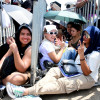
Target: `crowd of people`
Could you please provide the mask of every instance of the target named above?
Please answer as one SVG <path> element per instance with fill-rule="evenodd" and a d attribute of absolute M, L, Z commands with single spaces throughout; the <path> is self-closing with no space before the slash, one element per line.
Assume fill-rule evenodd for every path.
<path fill-rule="evenodd" d="M 42 70 L 45 70 L 46 68 L 43 64 L 44 59 L 45 60 L 53 62 L 51 63 L 55 63 L 57 64 L 56 68 L 55 66 L 50 68 L 44 77 L 31 87 L 27 88 L 15 85 L 10 82 L 7 82 L 6 86 L 7 92 L 11 98 L 21 97 L 32 96 L 35 98 L 39 98 L 39 95 L 51 94 L 55 94 L 72 93 L 73 91 L 77 91 L 83 89 L 89 89 L 95 85 L 95 84 L 98 80 L 98 71 L 100 63 L 100 59 L 99 61 L 100 55 L 100 32 L 98 28 L 94 26 L 89 26 L 82 31 L 81 37 L 78 44 L 79 44 L 77 50 L 73 47 L 67 47 L 67 49 L 65 50 L 66 46 L 64 44 L 66 43 L 63 41 L 62 40 L 59 44 L 61 47 L 60 51 L 56 54 L 54 45 L 58 45 L 58 42 L 55 43 L 55 38 L 57 34 L 57 29 L 55 25 L 48 25 L 44 26 L 44 38 L 39 48 L 39 52 L 43 53 L 42 54 L 42 58 L 40 59 L 40 63 Z M 68 78 L 63 75 L 59 67 L 62 64 L 57 62 L 61 62 L 62 61 L 59 61 L 64 59 L 72 59 L 76 62 L 75 63 L 78 73 L 80 73 L 80 75 Z M 71 30 L 73 31 L 73 27 Z M 64 52 L 63 52 L 64 50 L 66 51 Z M 42 59 L 43 57 L 43 60 Z"/>
<path fill-rule="evenodd" d="M 39 46 L 39 68 L 41 71 L 42 72 L 46 71 L 45 75 L 32 86 L 27 88 L 20 85 L 22 85 L 28 82 L 29 82 L 31 76 L 30 71 L 31 61 L 32 45 L 31 47 L 32 35 L 32 30 L 29 24 L 24 23 L 17 28 L 15 35 L 15 37 L 9 37 L 7 40 L 7 44 L 6 42 L 7 50 L 1 55 L 0 53 L 0 86 L 1 84 L 6 86 L 6 90 L 8 94 L 11 98 L 20 98 L 18 97 L 27 98 L 34 98 L 38 100 L 43 100 L 38 96 L 48 94 L 62 94 L 66 93 L 68 94 L 79 90 L 92 88 L 98 80 L 99 76 L 98 77 L 98 72 L 100 65 L 100 29 L 95 26 L 89 26 L 84 29 L 82 29 L 82 27 L 80 23 L 72 22 L 68 22 L 66 26 L 56 24 L 52 23 L 54 24 L 47 23 L 47 25 L 44 25 L 43 30 L 43 38 Z M 31 4 L 27 1 L 22 4 L 22 8 L 23 7 L 29 11 L 31 11 Z M 63 60 L 69 61 L 73 61 L 75 63 L 71 63 L 65 62 L 65 68 L 62 62 L 63 62 Z M 6 0 L 3 2 L 9 3 L 12 1 Z M 73 69 L 73 65 L 76 70 L 74 72 Z M 86 1 L 82 3 L 84 3 L 88 2 L 88 0 L 84 0 Z M 2 50 L 2 45 L 0 48 L 1 52 Z M 73 76 L 73 78 L 69 76 L 74 75 Z M 28 5 L 30 7 L 25 7 Z M 65 74 L 62 73 L 63 70 Z"/>

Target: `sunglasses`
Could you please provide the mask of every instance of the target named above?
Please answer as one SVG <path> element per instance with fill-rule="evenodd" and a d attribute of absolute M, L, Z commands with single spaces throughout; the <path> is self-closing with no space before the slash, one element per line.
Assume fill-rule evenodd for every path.
<path fill-rule="evenodd" d="M 56 32 L 46 32 L 52 35 L 53 34 L 57 35 L 58 34 L 57 30 Z"/>
<path fill-rule="evenodd" d="M 86 33 L 84 33 L 84 35 L 86 38 L 90 38 L 90 35 Z"/>

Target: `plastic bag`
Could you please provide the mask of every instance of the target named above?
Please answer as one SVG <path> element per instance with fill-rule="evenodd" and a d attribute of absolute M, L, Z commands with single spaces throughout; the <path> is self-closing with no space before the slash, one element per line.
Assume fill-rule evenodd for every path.
<path fill-rule="evenodd" d="M 5 10 L 4 8 L 2 11 L 2 24 L 3 28 L 7 28 L 10 27 L 11 23 L 10 18 L 6 11 Z"/>

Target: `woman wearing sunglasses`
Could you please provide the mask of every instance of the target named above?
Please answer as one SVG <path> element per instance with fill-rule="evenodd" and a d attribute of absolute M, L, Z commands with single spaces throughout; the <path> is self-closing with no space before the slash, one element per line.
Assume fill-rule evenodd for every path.
<path fill-rule="evenodd" d="M 39 54 L 40 52 L 42 56 L 40 60 L 40 64 L 43 71 L 44 70 L 46 69 L 44 65 L 44 61 L 48 61 L 54 63 L 58 63 L 59 61 L 62 56 L 65 45 L 65 43 L 64 42 L 59 40 L 59 42 L 57 41 L 57 37 L 56 36 L 58 33 L 58 31 L 55 25 L 48 25 L 44 26 L 44 38 L 39 48 Z M 58 45 L 58 43 L 61 48 L 59 52 L 57 54 L 55 51 L 55 45 Z"/>
<path fill-rule="evenodd" d="M 100 32 L 98 28 L 93 26 L 90 26 L 86 28 L 83 33 L 82 36 L 81 40 L 83 40 L 83 42 L 80 41 L 80 45 L 78 49 L 78 56 L 76 57 L 75 64 L 77 65 L 77 69 L 81 74 L 81 75 L 73 77 L 74 78 L 68 78 L 63 76 L 59 68 L 57 67 L 51 68 L 46 75 L 46 76 L 39 81 L 33 86 L 29 88 L 19 87 L 14 85 L 10 83 L 7 83 L 7 91 L 10 97 L 15 97 L 27 95 L 38 95 L 51 94 L 55 94 L 70 93 L 74 91 L 77 91 L 83 89 L 88 89 L 94 86 L 95 84 L 98 80 L 98 71 L 100 63 Z"/>

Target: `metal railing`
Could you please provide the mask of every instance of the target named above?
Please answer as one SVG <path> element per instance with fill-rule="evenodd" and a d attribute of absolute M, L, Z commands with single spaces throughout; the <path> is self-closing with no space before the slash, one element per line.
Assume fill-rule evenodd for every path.
<path fill-rule="evenodd" d="M 100 0 L 89 0 L 87 3 L 80 8 L 78 8 L 78 7 L 74 5 L 74 7 L 68 8 L 66 10 L 75 12 L 85 17 L 87 21 L 88 22 L 84 25 L 83 26 L 84 29 L 86 27 L 90 25 L 98 26 L 96 27 L 100 28 L 100 21 L 99 23 L 100 19 Z M 98 5 L 96 5 L 96 4 L 97 4 Z M 97 9 L 96 7 L 97 6 Z"/>
<path fill-rule="evenodd" d="M 15 33 L 15 26 L 13 22 L 13 20 L 9 15 L 10 19 L 10 23 L 11 22 L 9 27 L 3 28 L 2 21 L 2 2 L 1 4 L 0 8 L 1 6 L 0 11 L 0 18 L 1 18 L 0 22 L 1 20 L 0 24 L 1 22 L 0 27 L 0 45 L 3 45 L 6 41 L 7 38 L 11 36 Z"/>
<path fill-rule="evenodd" d="M 99 10 L 100 8 L 100 1 L 98 0 L 97 4 L 98 2 L 97 9 L 96 7 L 96 0 L 89 0 L 83 7 L 79 8 L 74 8 L 76 9 L 76 13 L 78 13 L 86 18 L 87 22 L 88 23 L 83 26 L 86 27 L 90 25 L 94 25 L 98 27 L 99 28 L 100 28 L 99 25 L 98 20 L 99 22 L 100 16 Z"/>

